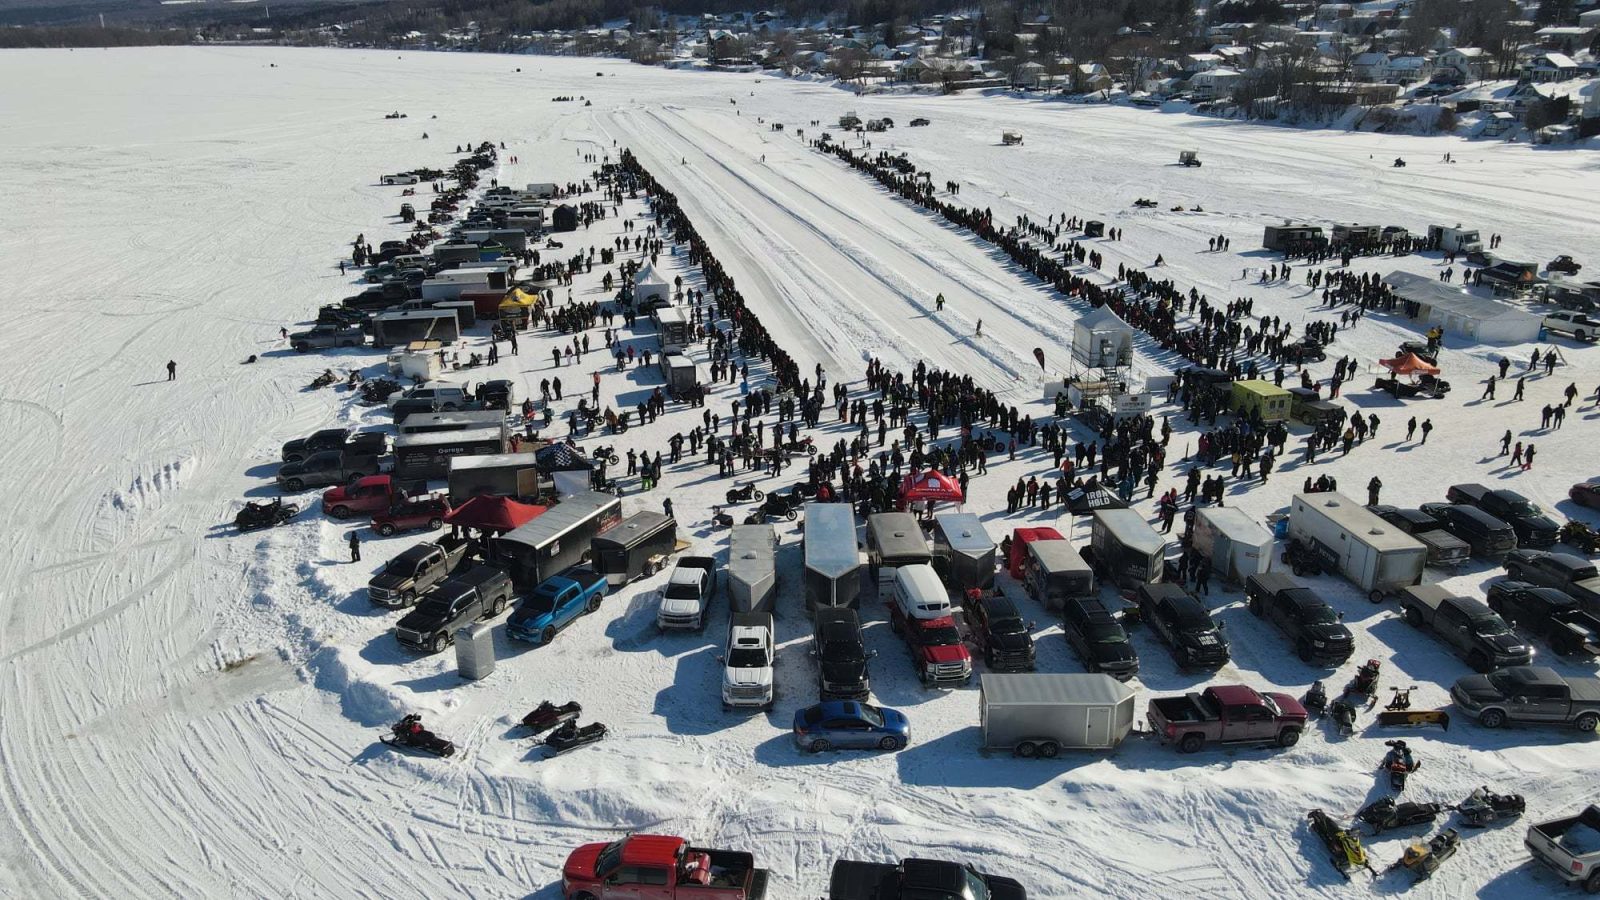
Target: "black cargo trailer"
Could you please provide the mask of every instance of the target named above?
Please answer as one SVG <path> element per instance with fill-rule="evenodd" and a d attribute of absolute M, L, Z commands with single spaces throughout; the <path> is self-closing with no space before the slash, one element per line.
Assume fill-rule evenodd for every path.
<path fill-rule="evenodd" d="M 632 515 L 604 533 L 591 538 L 591 558 L 594 571 L 606 577 L 613 587 L 620 586 L 639 578 L 659 571 L 676 547 L 676 520 L 657 512 L 644 511 Z"/>

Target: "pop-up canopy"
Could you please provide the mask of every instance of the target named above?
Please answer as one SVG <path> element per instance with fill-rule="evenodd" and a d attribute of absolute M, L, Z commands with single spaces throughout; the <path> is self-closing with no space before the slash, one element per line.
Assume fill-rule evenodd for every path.
<path fill-rule="evenodd" d="M 444 518 L 446 523 L 455 527 L 477 529 L 496 534 L 509 532 L 532 520 L 546 511 L 546 506 L 524 504 L 506 497 L 487 495 L 478 495 L 470 498 L 450 511 Z"/>
<path fill-rule="evenodd" d="M 1413 353 L 1408 352 L 1391 359 L 1378 361 L 1380 365 L 1388 369 L 1395 375 L 1408 374 L 1427 374 L 1436 375 L 1440 373 L 1439 367 L 1425 361 Z"/>
<path fill-rule="evenodd" d="M 920 473 L 908 474 L 902 482 L 899 494 L 899 509 L 905 509 L 909 504 L 943 502 L 963 503 L 964 498 L 963 491 L 956 480 L 936 470 L 930 469 Z"/>

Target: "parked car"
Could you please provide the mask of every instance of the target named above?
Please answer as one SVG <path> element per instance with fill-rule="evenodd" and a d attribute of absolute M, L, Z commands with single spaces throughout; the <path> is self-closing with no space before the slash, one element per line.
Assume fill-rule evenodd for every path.
<path fill-rule="evenodd" d="M 1547 333 L 1568 335 L 1580 342 L 1592 342 L 1600 337 L 1600 321 L 1590 317 L 1587 313 L 1572 311 L 1559 311 L 1545 315 L 1543 325 Z"/>
<path fill-rule="evenodd" d="M 753 856 L 747 852 L 693 847 L 682 837 L 632 834 L 611 842 L 584 844 L 573 850 L 563 864 L 561 886 L 564 900 L 673 900 L 680 897 L 695 900 L 763 900 L 768 880 L 768 871 L 755 866 Z"/>
<path fill-rule="evenodd" d="M 773 617 L 768 613 L 734 613 L 730 624 L 726 653 L 718 659 L 724 666 L 722 685 L 722 703 L 725 710 L 740 707 L 770 710 L 775 701 L 775 643 Z"/>
<path fill-rule="evenodd" d="M 452 643 L 457 629 L 477 620 L 493 618 L 505 610 L 513 593 L 512 582 L 504 571 L 488 566 L 474 565 L 460 570 L 425 594 L 414 609 L 397 623 L 395 632 L 398 642 L 410 648 L 432 653 L 440 652 Z"/>
<path fill-rule="evenodd" d="M 1506 622 L 1483 601 L 1473 597 L 1458 596 L 1437 584 L 1411 586 L 1402 591 L 1400 601 L 1405 620 L 1414 627 L 1432 632 L 1457 655 L 1465 659 L 1478 672 L 1528 664 L 1532 657 L 1532 648 L 1509 628 Z"/>
<path fill-rule="evenodd" d="M 1570 724 L 1583 732 L 1593 732 L 1600 723 L 1600 679 L 1589 677 L 1568 678 L 1547 667 L 1518 666 L 1483 674 L 1469 675 L 1457 680 L 1452 687 L 1451 696 L 1455 705 L 1486 728 L 1498 728 L 1509 723 Z"/>
<path fill-rule="evenodd" d="M 1354 654 L 1354 639 L 1348 628 L 1342 624 L 1342 616 L 1309 589 L 1286 574 L 1270 573 L 1250 575 L 1246 580 L 1245 591 L 1250 611 L 1258 617 L 1264 618 L 1290 638 L 1300 659 L 1305 662 L 1333 666 L 1343 665 Z"/>
<path fill-rule="evenodd" d="M 1498 558 L 1515 549 L 1517 545 L 1516 533 L 1509 524 L 1475 507 L 1450 503 L 1431 502 L 1422 504 L 1420 509 L 1438 520 L 1444 529 L 1467 543 L 1471 548 L 1474 556 Z"/>
<path fill-rule="evenodd" d="M 715 593 L 717 581 L 716 560 L 711 556 L 680 556 L 662 591 L 656 618 L 657 627 L 662 630 L 700 630 L 706 625 L 711 600 Z"/>
<path fill-rule="evenodd" d="M 810 752 L 821 752 L 832 749 L 877 749 L 894 752 L 907 745 L 910 735 L 908 720 L 899 711 L 848 700 L 830 700 L 796 711 L 792 726 L 794 741 L 800 749 Z"/>
<path fill-rule="evenodd" d="M 1582 268 L 1582 264 L 1575 261 L 1570 254 L 1561 254 L 1547 264 L 1547 271 L 1570 275 L 1576 275 Z"/>
<path fill-rule="evenodd" d="M 1098 598 L 1070 598 L 1063 602 L 1063 630 L 1065 638 L 1087 670 L 1092 673 L 1104 673 L 1124 682 L 1130 679 L 1140 671 L 1138 655 L 1119 618 Z"/>
<path fill-rule="evenodd" d="M 1158 583 L 1142 585 L 1138 590 L 1140 617 L 1169 648 L 1181 669 L 1218 669 L 1230 660 L 1228 643 L 1206 608 L 1182 588 L 1176 585 Z"/>
<path fill-rule="evenodd" d="M 913 118 L 909 123 L 909 127 L 922 127 L 930 125 L 930 119 L 919 117 L 917 118 Z"/>
<path fill-rule="evenodd" d="M 334 428 L 320 430 L 306 437 L 285 442 L 281 449 L 282 462 L 300 462 L 313 452 L 329 450 L 341 450 L 347 453 L 380 456 L 387 452 L 387 436 L 381 432 L 358 432 L 350 428 Z"/>
<path fill-rule="evenodd" d="M 368 599 L 376 605 L 388 608 L 400 608 L 412 606 L 423 593 L 446 578 L 465 560 L 468 546 L 465 540 L 446 535 L 435 542 L 420 542 L 390 560 L 368 581 Z"/>
<path fill-rule="evenodd" d="M 1194 753 L 1208 743 L 1239 744 L 1272 744 L 1288 748 L 1298 742 L 1309 715 L 1298 700 L 1284 693 L 1261 692 L 1241 684 L 1207 687 L 1203 692 L 1171 697 L 1151 698 L 1147 712 L 1147 722 L 1163 743 L 1174 743 L 1180 752 Z"/>
<path fill-rule="evenodd" d="M 1026 891 L 1016 879 L 990 874 L 960 863 L 926 859 L 908 858 L 896 864 L 838 860 L 832 869 L 827 900 L 1026 900 Z"/>
<path fill-rule="evenodd" d="M 988 670 L 999 672 L 1034 671 L 1036 653 L 1033 639 L 1030 633 L 1036 623 L 1024 622 L 1014 603 L 1003 595 L 980 595 L 976 597 L 969 595 L 964 598 L 963 610 L 973 644 L 983 654 Z"/>
<path fill-rule="evenodd" d="M 1569 498 L 1578 505 L 1590 508 L 1600 508 L 1600 481 L 1575 483 L 1569 490 Z"/>
<path fill-rule="evenodd" d="M 810 654 L 817 660 L 819 695 L 823 700 L 841 699 L 864 700 L 869 696 L 870 686 L 869 661 L 876 652 L 866 650 L 863 644 L 858 614 L 848 607 L 819 607 L 814 614 L 813 643 Z"/>
<path fill-rule="evenodd" d="M 313 349 L 352 347 L 363 346 L 366 341 L 365 330 L 359 325 L 317 324 L 308 330 L 291 333 L 288 338 L 291 348 L 298 352 L 303 353 Z"/>
<path fill-rule="evenodd" d="M 349 453 L 338 449 L 317 451 L 297 462 L 285 463 L 279 468 L 276 479 L 280 489 L 287 491 L 299 491 L 309 487 L 319 487 L 352 482 L 371 474 L 379 473 L 381 465 L 380 458 L 376 455 L 365 453 Z"/>
<path fill-rule="evenodd" d="M 584 566 L 570 567 L 542 581 L 518 606 L 508 621 L 507 634 L 511 638 L 541 644 L 549 644 L 558 633 L 582 615 L 598 610 L 610 584 L 605 577 Z"/>
<path fill-rule="evenodd" d="M 1563 551 L 1517 550 L 1507 555 L 1504 566 L 1510 579 L 1558 589 L 1579 601 L 1589 612 L 1600 615 L 1600 572 L 1588 559 Z"/>
<path fill-rule="evenodd" d="M 1546 641 L 1558 654 L 1600 656 L 1600 617 L 1585 611 L 1576 599 L 1557 589 L 1508 580 L 1491 583 L 1487 591 L 1488 606 L 1514 627 L 1535 635 Z"/>
<path fill-rule="evenodd" d="M 419 529 L 437 530 L 443 526 L 444 518 L 450 513 L 452 508 L 447 496 L 442 493 L 420 497 L 409 498 L 384 511 L 376 513 L 372 518 L 371 527 L 381 536 L 390 536 L 400 531 Z"/>
<path fill-rule="evenodd" d="M 1600 806 L 1591 804 L 1578 814 L 1535 824 L 1529 827 L 1524 842 L 1534 859 L 1544 864 L 1566 882 L 1579 885 L 1588 894 L 1600 894 Z"/>
<path fill-rule="evenodd" d="M 1425 545 L 1428 551 L 1427 561 L 1429 565 L 1448 568 L 1463 565 L 1471 559 L 1471 548 L 1469 544 L 1444 529 L 1442 522 L 1420 509 L 1410 509 L 1384 505 L 1369 507 L 1371 511 L 1388 523 L 1407 533 Z"/>
<path fill-rule="evenodd" d="M 1517 492 L 1503 489 L 1491 490 L 1480 484 L 1458 484 L 1450 487 L 1447 493 L 1447 501 L 1473 506 L 1511 525 L 1517 536 L 1517 546 L 1527 548 L 1539 548 L 1550 547 L 1556 543 L 1559 527 L 1539 506 Z"/>

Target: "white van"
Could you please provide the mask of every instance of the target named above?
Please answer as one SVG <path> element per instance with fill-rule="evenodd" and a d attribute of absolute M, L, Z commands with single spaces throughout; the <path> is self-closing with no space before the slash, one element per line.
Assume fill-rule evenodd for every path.
<path fill-rule="evenodd" d="M 896 604 L 903 615 L 908 619 L 931 620 L 953 616 L 953 609 L 946 588 L 930 564 L 914 564 L 894 569 L 893 597 Z"/>
<path fill-rule="evenodd" d="M 724 709 L 743 708 L 771 709 L 775 700 L 774 679 L 775 645 L 773 617 L 766 613 L 733 613 L 731 621 L 726 655 L 718 659 L 723 663 L 722 701 Z"/>

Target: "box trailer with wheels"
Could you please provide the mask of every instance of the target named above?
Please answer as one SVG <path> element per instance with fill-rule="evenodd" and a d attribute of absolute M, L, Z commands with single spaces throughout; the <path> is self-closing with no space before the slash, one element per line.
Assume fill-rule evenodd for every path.
<path fill-rule="evenodd" d="M 1332 560 L 1341 574 L 1364 591 L 1373 603 L 1381 602 L 1385 596 L 1421 582 L 1427 559 L 1427 546 L 1338 491 L 1293 495 L 1289 518 L 1289 536 L 1320 559 Z"/>
<path fill-rule="evenodd" d="M 1025 544 L 1026 555 L 1023 565 L 1022 583 L 1028 595 L 1053 612 L 1061 612 L 1067 600 L 1094 597 L 1098 591 L 1092 569 L 1067 540 L 1034 540 Z"/>
<path fill-rule="evenodd" d="M 1091 533 L 1092 563 L 1103 577 L 1124 588 L 1133 589 L 1143 584 L 1160 582 L 1163 574 L 1166 540 L 1152 528 L 1141 513 L 1130 509 L 1103 509 L 1094 511 Z"/>
<path fill-rule="evenodd" d="M 612 587 L 624 585 L 638 578 L 652 575 L 664 568 L 667 560 L 677 549 L 676 521 L 671 517 L 654 511 L 642 511 L 631 515 L 603 533 L 595 535 L 590 542 L 592 566 L 595 572 L 606 577 Z"/>
<path fill-rule="evenodd" d="M 993 587 L 996 563 L 997 545 L 989 536 L 978 515 L 971 513 L 942 513 L 934 516 L 933 543 L 934 565 L 954 591 L 963 592 L 973 589 L 987 590 Z"/>
<path fill-rule="evenodd" d="M 612 494 L 592 491 L 566 497 L 535 519 L 504 535 L 490 540 L 490 563 L 509 570 L 519 591 L 531 590 L 548 577 L 568 567 L 587 561 L 591 551 L 591 539 L 621 521 L 621 500 Z"/>
<path fill-rule="evenodd" d="M 1250 575 L 1264 573 L 1269 569 L 1274 542 L 1272 535 L 1259 523 L 1237 507 L 1206 507 L 1199 509 L 1194 521 L 1192 543 L 1194 548 L 1210 560 L 1211 568 L 1229 583 L 1240 584 Z"/>
<path fill-rule="evenodd" d="M 859 608 L 859 599 L 862 563 L 857 542 L 854 511 L 850 503 L 806 503 L 803 536 L 805 593 L 808 612 L 827 607 Z"/>
<path fill-rule="evenodd" d="M 878 569 L 932 562 L 932 553 L 915 516 L 909 513 L 893 512 L 874 514 L 868 517 L 867 526 L 868 560 L 872 578 L 876 581 Z"/>
<path fill-rule="evenodd" d="M 1130 732 L 1135 718 L 1135 690 L 1107 674 L 985 674 L 980 679 L 980 726 L 984 751 L 1007 751 L 1022 757 L 1054 757 L 1063 749 L 1115 749 Z"/>
<path fill-rule="evenodd" d="M 771 524 L 739 525 L 730 528 L 729 555 L 727 569 L 727 590 L 731 611 L 738 613 L 772 613 L 775 604 L 776 586 L 776 564 L 775 557 L 777 541 L 775 529 Z"/>

